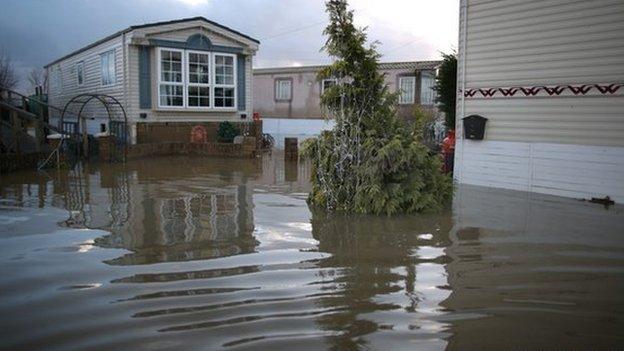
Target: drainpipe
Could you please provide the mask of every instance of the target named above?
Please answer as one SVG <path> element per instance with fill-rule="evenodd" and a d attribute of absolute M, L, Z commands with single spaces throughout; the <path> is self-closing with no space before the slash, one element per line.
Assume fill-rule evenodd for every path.
<path fill-rule="evenodd" d="M 462 75 L 461 79 L 460 110 L 459 119 L 456 118 L 456 152 L 459 151 L 456 155 L 455 165 L 457 166 L 454 172 L 455 179 L 460 183 L 462 182 L 463 154 L 464 156 L 463 145 L 464 140 L 463 133 L 463 127 L 461 120 L 465 115 L 465 97 L 464 93 L 466 88 L 466 52 L 467 30 L 467 25 L 468 17 L 467 19 L 468 0 L 461 0 L 460 7 L 460 18 L 463 18 L 462 27 L 462 46 L 460 50 L 461 54 L 460 58 L 461 60 L 461 67 Z M 457 162 L 457 158 L 459 158 L 459 162 Z"/>

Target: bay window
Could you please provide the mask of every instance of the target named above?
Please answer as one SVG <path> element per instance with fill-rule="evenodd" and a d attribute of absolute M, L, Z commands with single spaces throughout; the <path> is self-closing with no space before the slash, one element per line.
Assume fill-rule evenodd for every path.
<path fill-rule="evenodd" d="M 209 53 L 194 52 L 188 52 L 188 99 L 187 101 L 188 107 L 210 107 L 210 57 Z"/>
<path fill-rule="evenodd" d="M 234 55 L 218 54 L 214 54 L 215 80 L 215 85 L 214 92 L 215 97 L 214 102 L 214 107 L 234 107 L 234 99 L 235 83 L 234 70 Z"/>
<path fill-rule="evenodd" d="M 158 93 L 159 97 L 158 106 L 162 108 L 215 109 L 234 109 L 236 105 L 236 55 L 229 54 L 177 49 L 158 48 Z"/>
<path fill-rule="evenodd" d="M 160 50 L 160 57 L 159 92 L 159 104 L 162 106 L 176 106 L 180 107 L 184 106 L 184 93 L 182 51 L 180 50 Z"/>

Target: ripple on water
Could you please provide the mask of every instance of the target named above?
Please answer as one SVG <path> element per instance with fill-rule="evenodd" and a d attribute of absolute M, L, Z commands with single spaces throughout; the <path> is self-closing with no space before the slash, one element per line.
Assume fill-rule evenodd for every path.
<path fill-rule="evenodd" d="M 453 208 L 430 214 L 389 217 L 327 215 L 306 207 L 309 171 L 303 164 L 287 166 L 280 155 L 257 160 L 227 160 L 187 157 L 146 159 L 104 166 L 92 164 L 61 172 L 54 178 L 25 174 L 0 178 L 0 250 L 0 327 L 4 332 L 2 349 L 193 349 L 342 350 L 483 349 L 616 348 L 622 345 L 624 278 L 623 211 L 619 208 L 607 210 L 580 202 L 515 193 L 457 188 Z"/>

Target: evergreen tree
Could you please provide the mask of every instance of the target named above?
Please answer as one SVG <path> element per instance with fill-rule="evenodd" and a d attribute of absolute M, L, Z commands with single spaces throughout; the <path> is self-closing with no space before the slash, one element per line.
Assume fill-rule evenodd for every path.
<path fill-rule="evenodd" d="M 443 61 L 439 69 L 436 79 L 436 83 L 433 89 L 437 92 L 437 96 L 436 100 L 437 106 L 441 111 L 445 113 L 445 121 L 446 129 L 449 130 L 455 129 L 456 113 L 456 96 L 457 92 L 456 88 L 457 66 L 457 58 L 455 53 L 449 54 L 442 53 Z"/>
<path fill-rule="evenodd" d="M 324 32 L 328 37 L 324 49 L 337 61 L 319 73 L 319 79 L 337 78 L 337 84 L 325 90 L 320 103 L 335 120 L 334 129 L 324 132 L 317 138 L 307 140 L 302 147 L 303 156 L 312 160 L 312 188 L 308 201 L 310 205 L 332 211 L 381 214 L 408 213 L 439 207 L 451 192 L 450 179 L 441 173 L 441 163 L 438 156 L 429 154 L 428 150 L 420 141 L 422 124 L 418 121 L 411 126 L 396 116 L 395 105 L 398 97 L 397 93 L 390 93 L 384 82 L 384 75 L 378 71 L 378 54 L 375 43 L 367 47 L 365 30 L 356 28 L 353 23 L 353 12 L 347 9 L 347 0 L 329 0 L 326 4 L 330 22 Z"/>

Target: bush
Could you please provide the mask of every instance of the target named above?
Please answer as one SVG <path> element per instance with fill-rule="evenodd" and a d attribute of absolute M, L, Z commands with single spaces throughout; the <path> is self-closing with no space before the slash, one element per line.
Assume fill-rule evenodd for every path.
<path fill-rule="evenodd" d="M 233 142 L 234 137 L 238 136 L 240 133 L 240 128 L 233 123 L 225 121 L 219 123 L 217 133 L 218 138 L 219 142 L 224 142 L 229 143 Z"/>
<path fill-rule="evenodd" d="M 430 154 L 428 148 L 422 144 L 423 112 L 415 113 L 416 121 L 411 127 L 396 115 L 397 93 L 390 93 L 378 68 L 379 55 L 374 45 L 366 49 L 366 35 L 363 30 L 354 28 L 352 11 L 347 11 L 346 0 L 329 0 L 326 6 L 331 20 L 324 33 L 329 36 L 325 48 L 329 55 L 337 59 L 335 63 L 320 72 L 318 78 L 338 77 L 338 83 L 325 91 L 320 102 L 335 119 L 333 130 L 323 132 L 318 138 L 305 140 L 302 146 L 302 155 L 310 159 L 312 166 L 312 188 L 308 200 L 311 206 L 330 211 L 382 214 L 409 213 L 440 207 L 451 194 L 451 180 L 441 172 L 442 166 L 438 156 Z"/>

